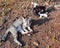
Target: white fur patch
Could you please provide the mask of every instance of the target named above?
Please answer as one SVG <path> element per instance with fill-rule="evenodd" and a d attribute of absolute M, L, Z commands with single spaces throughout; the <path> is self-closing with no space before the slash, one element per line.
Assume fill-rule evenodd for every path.
<path fill-rule="evenodd" d="M 44 15 L 44 17 L 48 17 L 47 13 L 43 13 L 42 15 L 39 11 L 38 15 L 39 13 L 40 17 L 38 18 L 42 18 Z"/>
<path fill-rule="evenodd" d="M 36 6 L 40 4 L 33 2 L 30 4 L 34 5 L 35 8 Z"/>

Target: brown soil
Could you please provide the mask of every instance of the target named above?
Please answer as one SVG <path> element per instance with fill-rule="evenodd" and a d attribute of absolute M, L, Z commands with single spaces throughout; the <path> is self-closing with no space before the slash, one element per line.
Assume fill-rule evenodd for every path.
<path fill-rule="evenodd" d="M 9 35 L 9 39 L 8 37 L 7 41 L 4 42 L 0 42 L 0 47 L 1 48 L 60 48 L 60 9 L 59 9 L 55 11 L 50 12 L 50 16 L 48 18 L 44 18 L 40 19 L 35 15 L 34 15 L 32 11 L 32 7 L 30 3 L 33 2 L 31 1 L 38 2 L 40 4 L 44 3 L 46 1 L 42 0 L 10 0 L 12 1 L 8 0 L 10 1 L 7 0 L 6 2 L 3 0 L 1 0 L 0 3 L 0 17 L 3 18 L 2 21 L 2 23 L 0 23 L 0 41 L 1 41 L 1 39 L 3 36 L 6 30 L 11 24 L 12 22 L 13 24 L 13 22 L 16 18 L 17 17 L 24 16 L 28 15 L 28 16 L 32 17 L 32 28 L 34 31 L 31 35 L 31 36 L 24 35 L 21 37 L 19 37 L 19 40 L 23 39 L 22 40 L 21 42 L 23 43 L 23 46 L 21 47 L 16 44 L 13 40 L 13 36 L 11 35 Z M 55 2 L 51 0 L 51 2 L 49 2 L 49 5 L 56 3 L 56 4 L 60 4 L 60 2 L 58 1 Z M 33 42 L 37 42 L 35 43 L 39 45 L 38 46 L 34 45 Z"/>

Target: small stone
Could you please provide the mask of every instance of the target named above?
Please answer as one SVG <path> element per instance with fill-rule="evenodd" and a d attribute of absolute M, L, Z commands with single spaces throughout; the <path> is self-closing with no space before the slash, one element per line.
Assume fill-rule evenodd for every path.
<path fill-rule="evenodd" d="M 60 5 L 54 5 L 55 9 L 60 9 Z"/>
<path fill-rule="evenodd" d="M 48 2 L 45 2 L 45 5 L 48 6 L 49 6 Z"/>
<path fill-rule="evenodd" d="M 37 46 L 38 46 L 38 43 L 34 41 L 33 44 Z"/>
<path fill-rule="evenodd" d="M 28 34 L 26 35 L 30 36 L 32 35 Z"/>

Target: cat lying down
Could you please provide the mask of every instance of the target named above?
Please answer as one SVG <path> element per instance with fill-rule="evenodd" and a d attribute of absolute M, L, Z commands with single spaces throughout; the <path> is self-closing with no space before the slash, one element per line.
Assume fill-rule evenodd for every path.
<path fill-rule="evenodd" d="M 45 6 L 41 6 L 37 3 L 33 2 L 31 3 L 33 6 L 33 13 L 39 16 L 39 18 L 46 17 L 48 17 L 48 12 L 46 11 L 46 7 Z"/>
<path fill-rule="evenodd" d="M 6 31 L 3 37 L 2 37 L 2 41 L 5 41 L 5 39 L 7 36 L 9 32 L 13 35 L 15 43 L 17 43 L 18 45 L 22 46 L 22 44 L 17 40 L 17 37 L 18 35 L 17 35 L 17 32 L 20 32 L 23 35 L 29 33 L 29 32 L 33 32 L 33 30 L 30 28 L 30 20 L 32 19 L 28 17 L 26 17 L 26 18 L 22 17 L 13 22 L 8 29 Z M 28 28 L 26 29 L 26 28 Z M 28 29 L 28 30 L 27 30 Z"/>

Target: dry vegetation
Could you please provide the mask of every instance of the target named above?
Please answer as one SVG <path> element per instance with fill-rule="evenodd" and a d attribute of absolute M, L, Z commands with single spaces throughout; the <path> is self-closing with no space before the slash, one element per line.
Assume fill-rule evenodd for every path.
<path fill-rule="evenodd" d="M 11 24 L 12 22 L 13 24 L 13 22 L 16 18 L 17 17 L 24 16 L 28 15 L 28 16 L 32 17 L 32 27 L 34 31 L 33 35 L 32 33 L 31 36 L 24 35 L 21 37 L 19 37 L 19 41 L 21 39 L 23 40 L 21 41 L 23 44 L 23 46 L 21 47 L 16 44 L 13 40 L 13 39 L 12 35 L 7 36 L 9 37 L 6 42 L 1 42 L 0 43 L 0 48 L 60 48 L 60 9 L 59 9 L 55 11 L 50 12 L 50 15 L 48 19 L 43 19 L 45 18 L 40 19 L 39 20 L 37 16 L 33 14 L 32 9 L 31 1 L 32 2 L 33 1 L 34 2 L 38 2 L 40 5 L 44 3 L 46 1 L 44 0 L 0 0 L 0 41 L 1 41 L 1 39 L 4 34 L 6 30 Z M 60 1 L 58 0 L 56 0 L 54 3 L 54 0 L 51 0 L 49 3 L 49 5 L 56 4 L 60 4 Z"/>

